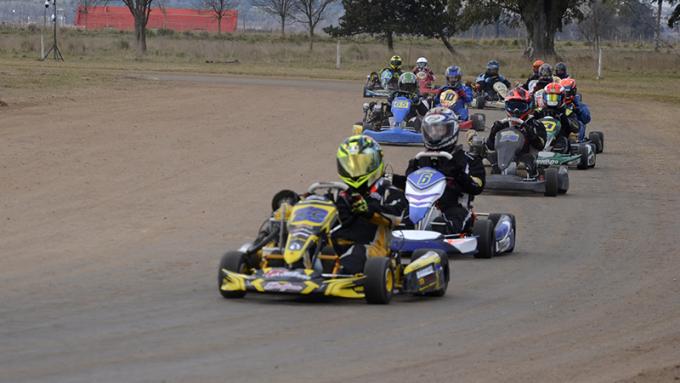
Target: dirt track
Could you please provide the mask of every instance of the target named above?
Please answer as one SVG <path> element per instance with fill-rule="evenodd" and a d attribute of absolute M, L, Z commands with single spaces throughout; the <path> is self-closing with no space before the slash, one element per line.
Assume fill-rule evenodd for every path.
<path fill-rule="evenodd" d="M 174 78 L 145 89 L 84 91 L 47 112 L 39 107 L 4 108 L 0 130 L 0 382 L 326 382 L 367 381 L 547 382 L 673 381 L 680 368 L 680 279 L 679 223 L 680 110 L 672 106 L 588 98 L 598 127 L 606 134 L 606 154 L 599 157 L 597 170 L 573 171 L 569 195 L 560 198 L 484 196 L 476 204 L 478 211 L 508 211 L 518 215 L 519 243 L 516 254 L 488 260 L 459 259 L 453 260 L 453 279 L 445 298 L 425 300 L 399 297 L 390 306 L 370 306 L 358 301 L 317 301 L 251 296 L 239 301 L 223 301 L 215 287 L 216 266 L 221 252 L 249 240 L 266 214 L 272 193 L 284 187 L 302 190 L 312 181 L 334 179 L 334 150 L 360 112 L 359 83 L 236 80 Z M 401 170 L 414 149 L 388 148 L 385 155 L 395 170 Z"/>

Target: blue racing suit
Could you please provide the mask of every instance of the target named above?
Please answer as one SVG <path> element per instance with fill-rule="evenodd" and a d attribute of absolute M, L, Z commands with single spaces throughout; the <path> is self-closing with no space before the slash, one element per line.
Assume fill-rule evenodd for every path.
<path fill-rule="evenodd" d="M 439 91 L 434 99 L 434 106 L 441 106 L 441 101 L 440 96 L 448 90 L 451 90 L 458 94 L 458 98 L 454 105 L 448 107 L 458 116 L 459 121 L 466 121 L 469 119 L 469 115 L 467 106 L 473 99 L 473 93 L 471 87 L 460 84 L 456 86 L 447 85 L 439 89 Z M 450 92 L 446 95 L 449 97 L 453 97 Z"/>
<path fill-rule="evenodd" d="M 572 106 L 572 108 L 576 115 L 579 123 L 579 129 L 578 138 L 579 142 L 585 140 L 586 126 L 591 120 L 591 115 L 588 106 L 584 103 L 580 101 L 579 94 L 574 99 Z"/>

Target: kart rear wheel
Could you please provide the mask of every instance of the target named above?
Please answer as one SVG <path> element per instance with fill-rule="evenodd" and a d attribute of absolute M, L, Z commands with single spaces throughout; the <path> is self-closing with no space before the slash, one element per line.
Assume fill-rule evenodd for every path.
<path fill-rule="evenodd" d="M 603 132 L 599 131 L 592 132 L 599 136 L 600 142 L 600 146 L 597 153 L 602 153 L 604 150 L 604 136 Z"/>
<path fill-rule="evenodd" d="M 480 113 L 475 113 L 471 115 L 472 125 L 472 129 L 475 131 L 484 131 L 485 129 L 485 115 Z"/>
<path fill-rule="evenodd" d="M 476 107 L 481 110 L 482 108 L 483 110 L 486 103 L 485 95 L 481 94 L 476 97 Z"/>
<path fill-rule="evenodd" d="M 597 153 L 601 153 L 602 151 L 602 143 L 600 134 L 597 134 L 600 132 L 590 132 L 588 137 L 595 147 L 596 154 Z"/>
<path fill-rule="evenodd" d="M 476 258 L 488 259 L 494 257 L 496 248 L 495 243 L 495 230 L 493 222 L 489 219 L 477 219 L 473 228 L 473 233 L 477 238 L 477 253 L 473 256 Z"/>
<path fill-rule="evenodd" d="M 225 291 L 221 289 L 222 283 L 225 277 L 225 275 L 222 269 L 238 273 L 246 273 L 248 269 L 246 262 L 244 253 L 237 251 L 229 251 L 223 255 L 220 261 L 217 279 L 218 289 L 223 297 L 229 299 L 245 297 L 246 291 Z"/>
<path fill-rule="evenodd" d="M 581 143 L 582 144 L 578 144 L 578 152 L 580 156 L 579 161 L 577 168 L 581 170 L 586 170 L 589 168 L 588 159 L 589 154 L 588 151 L 587 144 Z"/>
<path fill-rule="evenodd" d="M 444 274 L 445 278 L 444 281 L 439 289 L 425 294 L 426 296 L 437 297 L 443 297 L 446 292 L 450 278 L 450 270 L 449 266 L 448 255 L 444 252 L 440 250 L 432 249 L 420 249 L 413 252 L 411 260 L 414 260 L 427 253 L 431 251 L 436 253 L 440 256 L 441 264 L 444 270 Z"/>
<path fill-rule="evenodd" d="M 514 250 L 515 245 L 516 241 L 515 242 L 517 232 L 516 223 L 516 219 L 514 215 L 513 214 L 505 213 L 491 213 L 488 218 L 493 222 L 494 230 L 500 219 L 503 215 L 505 215 L 509 216 L 511 221 L 512 227 L 514 231 L 513 240 L 513 244 L 506 252 L 511 254 Z"/>
<path fill-rule="evenodd" d="M 545 169 L 544 175 L 545 183 L 545 191 L 543 195 L 553 197 L 558 195 L 559 189 L 559 180 L 558 169 L 551 167 Z"/>
<path fill-rule="evenodd" d="M 368 257 L 364 269 L 365 278 L 364 291 L 366 301 L 370 304 L 388 304 L 391 299 L 394 286 L 394 272 L 390 264 L 390 258 L 377 256 L 375 257 Z"/>

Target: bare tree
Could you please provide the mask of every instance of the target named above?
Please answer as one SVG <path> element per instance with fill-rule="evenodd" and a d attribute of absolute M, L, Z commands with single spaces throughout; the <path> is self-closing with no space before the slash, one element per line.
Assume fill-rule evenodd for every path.
<path fill-rule="evenodd" d="M 137 49 L 139 55 L 144 55 L 147 49 L 146 40 L 146 29 L 153 0 L 122 0 L 124 4 L 129 8 L 134 20 Z"/>
<path fill-rule="evenodd" d="M 203 8 L 207 9 L 213 12 L 218 23 L 218 34 L 221 34 L 222 30 L 222 20 L 227 14 L 230 10 L 238 6 L 238 2 L 235 0 L 203 0 Z"/>
<path fill-rule="evenodd" d="M 279 18 L 281 27 L 281 35 L 285 37 L 285 25 L 293 16 L 295 11 L 294 6 L 295 0 L 253 0 L 252 5 L 257 7 L 271 15 Z"/>
<path fill-rule="evenodd" d="M 294 13 L 293 18 L 301 23 L 305 24 L 309 34 L 309 51 L 313 50 L 314 31 L 319 22 L 323 19 L 329 6 L 338 0 L 295 0 L 293 4 Z"/>

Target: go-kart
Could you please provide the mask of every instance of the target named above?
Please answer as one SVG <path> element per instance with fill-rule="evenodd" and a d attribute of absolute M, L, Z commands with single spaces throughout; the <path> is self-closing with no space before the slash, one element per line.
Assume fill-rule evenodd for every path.
<path fill-rule="evenodd" d="M 480 81 L 484 82 L 483 75 L 480 75 L 477 79 L 477 81 L 473 88 L 473 100 L 470 105 L 474 108 L 481 109 L 488 108 L 505 109 L 504 98 L 507 96 L 508 90 L 507 86 L 502 82 L 498 81 L 493 84 L 493 92 L 486 92 L 479 84 Z"/>
<path fill-rule="evenodd" d="M 392 71 L 385 69 L 378 74 L 377 72 L 371 72 L 367 77 L 366 83 L 363 88 L 363 97 L 370 98 L 385 98 L 389 97 L 391 91 L 396 90 L 398 86 L 398 78 L 394 78 Z"/>
<path fill-rule="evenodd" d="M 383 103 L 365 103 L 363 108 L 364 110 L 364 118 L 362 124 L 355 124 L 353 128 L 354 134 L 363 134 L 371 137 L 381 144 L 404 145 L 422 145 L 422 136 L 420 132 L 421 118 L 417 116 L 410 119 L 407 119 L 411 109 L 412 101 L 406 97 L 400 96 L 394 98 L 391 104 Z M 392 117 L 388 117 L 391 112 Z"/>
<path fill-rule="evenodd" d="M 551 167 L 532 165 L 536 167 L 534 171 L 520 158 L 520 152 L 525 144 L 525 135 L 521 132 L 519 127 L 524 121 L 520 119 L 511 117 L 500 121 L 508 123 L 508 127 L 497 132 L 495 138 L 495 152 L 487 152 L 485 143 L 479 136 L 473 136 L 470 143 L 471 150 L 488 159 L 492 163 L 491 172 L 486 178 L 485 191 L 495 192 L 499 191 L 544 193 L 545 196 L 553 196 L 566 193 L 569 187 L 568 170 L 566 166 Z M 528 155 L 535 156 L 535 152 Z"/>
<path fill-rule="evenodd" d="M 560 135 L 561 125 L 560 121 L 551 116 L 547 116 L 540 119 L 546 130 L 547 138 L 544 150 L 539 152 L 535 163 L 540 166 L 558 166 L 562 165 L 575 166 L 579 169 L 583 170 L 595 167 L 596 163 L 596 151 L 597 149 L 593 143 L 580 143 L 572 142 L 564 136 Z"/>
<path fill-rule="evenodd" d="M 363 272 L 356 274 L 343 274 L 339 256 L 332 251 L 331 233 L 342 225 L 334 201 L 347 186 L 339 182 L 311 184 L 307 196 L 291 206 L 287 201 L 273 201 L 272 206 L 277 208 L 272 217 L 269 234 L 255 243 L 249 243 L 242 246 L 240 250 L 227 252 L 220 261 L 217 280 L 220 293 L 225 298 L 241 298 L 248 292 L 263 293 L 329 296 L 347 298 L 364 299 L 369 303 L 387 304 L 394 293 L 441 296 L 445 294 L 449 279 L 448 258 L 440 252 L 423 249 L 413 254 L 409 261 L 401 258 L 399 253 L 388 251 L 389 255 L 380 257 L 368 257 Z"/>
<path fill-rule="evenodd" d="M 468 120 L 463 121 L 459 121 L 459 129 L 464 130 L 468 130 L 483 131 L 485 128 L 486 119 L 484 114 L 480 113 L 473 113 Z M 440 105 L 444 107 L 451 108 L 458 102 L 459 98 L 458 93 L 451 89 L 446 89 L 440 93 L 439 98 Z"/>
<path fill-rule="evenodd" d="M 414 226 L 412 230 L 397 230 L 393 232 L 392 250 L 405 255 L 411 253 L 415 254 L 422 249 L 433 249 L 448 255 L 472 255 L 476 258 L 490 258 L 504 252 L 510 253 L 514 250 L 516 230 L 515 217 L 510 214 L 473 214 L 473 224 L 471 232 L 457 233 L 447 233 L 447 225 L 443 219 L 442 213 L 437 206 L 437 201 L 443 196 L 447 183 L 447 179 L 442 173 L 431 167 L 423 167 L 412 173 L 407 177 L 406 186 L 406 196 L 409 203 L 409 221 Z M 452 159 L 451 153 L 443 152 L 421 152 L 416 155 L 416 159 L 428 158 L 430 163 L 434 164 L 438 161 Z"/>

